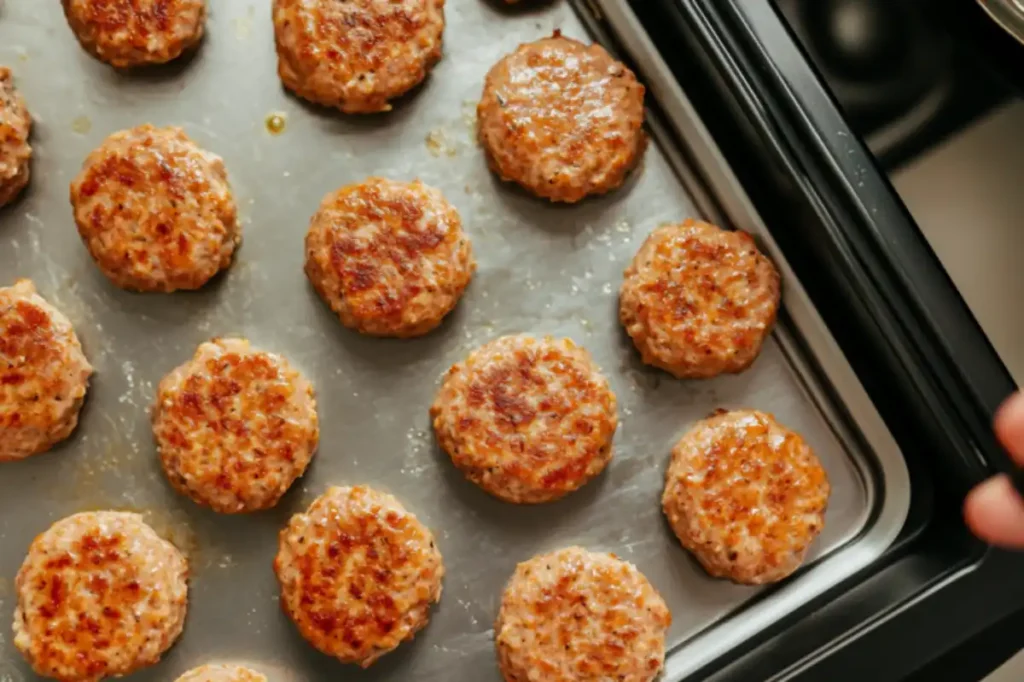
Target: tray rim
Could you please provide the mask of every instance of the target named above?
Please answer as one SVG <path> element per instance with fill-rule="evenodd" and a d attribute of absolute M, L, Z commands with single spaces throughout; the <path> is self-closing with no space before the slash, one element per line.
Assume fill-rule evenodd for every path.
<path fill-rule="evenodd" d="M 849 126 L 773 4 L 725 0 L 628 0 L 680 82 L 693 83 L 708 101 L 694 101 L 710 129 L 731 137 L 719 146 L 764 217 L 787 228 L 776 235 L 798 273 L 809 273 L 828 286 L 810 290 L 811 298 L 831 306 L 820 311 L 854 367 L 877 376 L 864 376 L 864 384 L 904 451 L 914 486 L 910 514 L 898 539 L 873 568 L 848 581 L 848 590 L 817 600 L 814 610 L 776 625 L 702 679 L 897 680 L 932 663 L 937 653 L 954 648 L 1024 605 L 1024 591 L 1018 581 L 1024 556 L 987 549 L 964 525 L 959 509 L 962 493 L 996 469 L 1001 456 L 990 427 L 993 411 L 1016 386 L 866 147 Z"/>
<path fill-rule="evenodd" d="M 910 476 L 900 448 L 808 295 L 690 101 L 629 6 L 617 0 L 571 0 L 582 21 L 598 40 L 605 39 L 601 26 L 606 24 L 642 74 L 642 79 L 666 120 L 665 124 L 650 116 L 647 123 L 677 175 L 705 214 L 728 226 L 741 227 L 756 236 L 761 246 L 775 261 L 783 281 L 783 313 L 774 335 L 814 401 L 866 479 L 869 502 L 861 530 L 847 542 L 800 571 L 797 576 L 666 652 L 664 682 L 679 682 L 749 640 L 783 616 L 793 612 L 874 563 L 898 537 L 910 507 Z M 666 143 L 667 125 L 685 149 Z M 812 356 L 813 368 L 801 356 L 804 351 Z M 831 390 L 819 385 L 823 378 Z M 865 447 L 850 447 L 858 441 Z M 699 178 L 694 164 L 704 175 Z M 834 399 L 843 401 L 840 409 Z"/>

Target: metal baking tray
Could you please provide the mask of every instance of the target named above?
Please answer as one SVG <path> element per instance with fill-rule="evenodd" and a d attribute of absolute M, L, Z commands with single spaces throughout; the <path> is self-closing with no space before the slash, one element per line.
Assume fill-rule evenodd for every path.
<path fill-rule="evenodd" d="M 22 200 L 0 212 L 0 283 L 27 276 L 70 317 L 97 372 L 76 434 L 51 453 L 0 468 L 0 682 L 21 682 L 33 677 L 10 642 L 14 577 L 32 537 L 66 514 L 98 508 L 141 509 L 153 525 L 190 554 L 192 570 L 190 610 L 184 635 L 161 664 L 132 678 L 165 681 L 202 662 L 245 661 L 277 680 L 330 680 L 342 673 L 361 680 L 498 681 L 491 628 L 503 587 L 518 561 L 570 543 L 614 552 L 641 567 L 674 612 L 665 680 L 679 680 L 873 562 L 894 539 L 904 519 L 910 495 L 908 475 L 896 445 L 702 126 L 623 2 L 599 0 L 584 6 L 562 1 L 513 11 L 484 0 L 453 0 L 448 3 L 445 56 L 424 85 L 383 116 L 349 117 L 306 105 L 283 92 L 276 77 L 269 0 L 212 3 L 207 40 L 187 63 L 123 75 L 88 57 L 72 38 L 57 2 L 7 0 L 0 10 L 0 62 L 10 65 L 35 117 L 33 182 Z M 619 396 L 621 424 L 611 465 L 602 477 L 556 504 L 521 508 L 496 501 L 464 480 L 433 442 L 427 410 L 443 371 L 480 343 L 515 331 L 568 336 L 590 349 Z M 596 36 L 598 16 L 637 65 L 664 117 L 649 119 L 653 140 L 642 165 L 620 191 L 573 206 L 551 205 L 495 180 L 474 142 L 474 112 L 485 72 L 503 53 L 558 29 L 573 37 Z M 172 493 L 159 471 L 147 415 L 157 382 L 205 340 L 216 335 L 239 335 L 292 359 L 316 384 L 322 427 L 321 447 L 309 471 L 274 511 L 244 517 L 217 516 Z M 392 492 L 435 531 L 447 566 L 444 595 L 427 629 L 365 672 L 343 667 L 304 644 L 281 612 L 271 567 L 279 527 L 331 484 L 366 483 Z M 681 548 L 662 518 L 659 499 L 670 447 L 689 425 L 720 406 L 766 409 L 803 434 L 823 459 L 833 490 L 824 530 L 805 569 L 780 586 L 754 589 L 708 578 Z M 145 123 L 181 125 L 202 145 L 224 157 L 244 222 L 244 242 L 233 268 L 199 292 L 143 295 L 116 290 L 95 268 L 76 234 L 68 202 L 68 184 L 89 152 L 115 130 Z M 462 213 L 480 268 L 462 303 L 438 331 L 413 341 L 370 339 L 345 330 L 308 285 L 302 271 L 303 240 L 309 219 L 324 193 L 372 174 L 420 180 L 441 188 Z M 699 382 L 679 381 L 643 366 L 617 321 L 617 293 L 623 269 L 650 229 L 689 216 L 703 216 L 756 233 L 783 273 L 785 310 L 778 329 L 753 368 L 743 374 Z M 285 132 L 272 136 L 265 123 L 275 113 L 286 118 Z"/>

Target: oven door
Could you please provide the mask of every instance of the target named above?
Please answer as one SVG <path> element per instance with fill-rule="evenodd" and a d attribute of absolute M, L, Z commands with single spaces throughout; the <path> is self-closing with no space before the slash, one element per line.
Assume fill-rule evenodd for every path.
<path fill-rule="evenodd" d="M 992 550 L 972 537 L 962 522 L 961 500 L 972 485 L 1010 465 L 991 434 L 991 415 L 1015 385 L 870 153 L 853 133 L 771 3 L 760 0 L 631 0 L 618 6 L 630 9 L 706 124 L 766 225 L 790 262 L 902 448 L 911 476 L 911 510 L 903 532 L 883 558 L 800 611 L 691 675 L 692 680 L 899 680 L 1024 606 L 1024 556 Z M 607 2 L 593 6 L 601 21 L 616 22 Z"/>

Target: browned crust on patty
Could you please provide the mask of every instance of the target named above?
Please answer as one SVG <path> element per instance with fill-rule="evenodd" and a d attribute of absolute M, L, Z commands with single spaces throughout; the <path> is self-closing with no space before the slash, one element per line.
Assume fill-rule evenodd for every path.
<path fill-rule="evenodd" d="M 305 99 L 349 113 L 371 113 L 391 110 L 391 100 L 407 92 L 424 80 L 431 67 L 441 58 L 444 21 L 444 0 L 394 0 L 390 2 L 375 0 L 349 0 L 343 3 L 332 0 L 274 0 L 273 12 L 280 78 L 285 86 Z"/>
<path fill-rule="evenodd" d="M 200 345 L 193 359 L 172 372 L 160 382 L 152 416 L 154 433 L 163 469 L 174 488 L 194 501 L 222 513 L 252 512 L 273 507 L 310 463 L 318 443 L 319 433 L 313 386 L 281 356 L 252 348 L 247 341 L 238 339 L 217 339 Z"/>
<path fill-rule="evenodd" d="M 70 26 L 83 48 L 95 57 L 116 67 L 123 68 L 166 63 L 195 47 L 202 40 L 207 10 L 205 0 L 61 0 Z"/>
<path fill-rule="evenodd" d="M 459 301 L 476 268 L 469 239 L 463 231 L 459 214 L 440 192 L 417 181 L 406 183 L 371 177 L 358 184 L 346 186 L 325 197 L 307 233 L 305 272 L 316 290 L 346 326 L 368 335 L 406 338 L 422 335 L 436 328 Z"/>
<path fill-rule="evenodd" d="M 198 147 L 180 127 L 161 128 L 145 125 L 110 135 L 84 162 L 82 171 L 71 184 L 70 197 L 79 234 L 101 271 L 118 287 L 141 291 L 170 291 L 199 288 L 230 263 L 241 238 L 236 207 L 221 158 Z"/>
<path fill-rule="evenodd" d="M 658 676 L 664 663 L 666 632 L 671 623 L 671 615 L 664 601 L 643 574 L 633 565 L 607 553 L 590 552 L 577 546 L 534 557 L 518 565 L 503 594 L 501 606 L 495 626 L 495 640 L 500 669 L 506 681 L 583 682 L 590 681 L 649 682 Z"/>
<path fill-rule="evenodd" d="M 645 146 L 643 88 L 629 68 L 613 59 L 601 46 L 585 44 L 557 35 L 523 45 L 497 63 L 488 73 L 477 111 L 479 138 L 493 170 L 504 180 L 516 182 L 538 196 L 561 202 L 577 202 L 589 195 L 605 193 L 621 185 L 629 171 L 638 163 Z"/>
<path fill-rule="evenodd" d="M 207 664 L 189 671 L 178 678 L 175 682 L 267 682 L 267 677 L 251 669 L 242 666 L 223 664 Z"/>
<path fill-rule="evenodd" d="M 525 335 L 503 337 L 482 346 L 449 370 L 430 410 L 438 442 L 468 479 L 500 499 L 515 503 L 538 503 L 556 500 L 586 484 L 603 471 L 612 457 L 612 440 L 617 426 L 616 399 L 606 378 L 602 376 L 587 351 L 567 339 L 538 339 Z"/>
<path fill-rule="evenodd" d="M 749 410 L 721 412 L 694 425 L 674 447 L 662 499 L 664 512 L 682 545 L 694 554 L 710 575 L 748 584 L 761 584 L 781 580 L 800 567 L 814 538 L 822 531 L 830 490 L 827 475 L 811 448 L 800 435 L 780 425 L 770 414 Z"/>
<path fill-rule="evenodd" d="M 36 673 L 66 682 L 95 682 L 106 677 L 119 677 L 156 663 L 182 632 L 187 608 L 187 563 L 181 553 L 144 523 L 140 515 L 122 512 L 84 512 L 60 520 L 34 540 L 14 582 L 19 603 L 15 612 L 14 645 L 23 653 Z"/>
<path fill-rule="evenodd" d="M 780 277 L 774 266 L 758 249 L 752 237 L 744 232 L 723 230 L 708 223 L 689 219 L 680 224 L 659 227 L 649 235 L 625 272 L 620 292 L 620 320 L 647 364 L 664 369 L 679 378 L 708 378 L 723 373 L 735 373 L 746 369 L 756 358 L 775 323 L 780 299 Z"/>
<path fill-rule="evenodd" d="M 29 143 L 32 126 L 32 119 L 24 99 L 15 87 L 12 71 L 0 65 L 0 208 L 9 203 L 17 197 L 30 181 L 32 149 Z"/>
<path fill-rule="evenodd" d="M 20 280 L 11 287 L 0 288 L 0 462 L 14 461 L 46 451 L 69 436 L 75 430 L 93 369 L 83 353 L 82 348 L 69 320 L 37 294 L 31 280 Z"/>
<path fill-rule="evenodd" d="M 431 606 L 440 600 L 444 570 L 442 558 L 430 531 L 394 497 L 363 486 L 331 488 L 311 505 L 307 513 L 295 515 L 280 535 L 280 547 L 273 566 L 281 586 L 281 605 L 305 639 L 315 648 L 346 663 L 355 663 L 365 668 L 413 636 L 428 623 Z"/>

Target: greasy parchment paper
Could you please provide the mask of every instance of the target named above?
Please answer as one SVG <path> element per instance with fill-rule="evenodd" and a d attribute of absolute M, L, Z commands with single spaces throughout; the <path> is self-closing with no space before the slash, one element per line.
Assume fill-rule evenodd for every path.
<path fill-rule="evenodd" d="M 213 1 L 206 42 L 191 61 L 141 74 L 121 75 L 89 57 L 76 45 L 56 0 L 6 0 L 0 12 L 0 62 L 11 66 L 35 117 L 33 181 L 24 199 L 0 212 L 0 285 L 26 276 L 72 319 L 96 372 L 80 426 L 72 438 L 49 454 L 0 468 L 0 682 L 33 679 L 11 642 L 14 577 L 31 539 L 59 518 L 78 511 L 111 508 L 138 510 L 191 555 L 191 604 L 185 633 L 161 664 L 132 678 L 165 681 L 202 662 L 245 661 L 277 680 L 498 680 L 491 630 L 503 585 L 519 560 L 571 543 L 615 552 L 638 565 L 665 597 L 675 616 L 669 643 L 676 647 L 718 620 L 724 628 L 760 590 L 709 579 L 681 548 L 662 519 L 659 498 L 669 449 L 689 424 L 718 407 L 752 407 L 772 411 L 816 447 L 834 486 L 825 529 L 812 554 L 820 558 L 851 540 L 866 524 L 873 484 L 857 454 L 845 449 L 779 344 L 772 341 L 750 372 L 704 382 L 686 382 L 643 368 L 617 321 L 617 293 L 623 269 L 646 234 L 657 225 L 697 213 L 656 143 L 624 189 L 574 206 L 553 206 L 494 180 L 472 139 L 476 105 L 485 72 L 504 52 L 559 28 L 572 37 L 586 36 L 570 4 L 558 2 L 513 11 L 483 0 L 448 0 L 445 56 L 425 85 L 384 116 L 350 117 L 307 106 L 283 92 L 276 76 L 269 0 Z M 591 351 L 618 393 L 621 420 L 613 462 L 601 478 L 557 504 L 519 508 L 498 502 L 464 481 L 433 442 L 427 411 L 442 372 L 472 348 L 499 335 L 520 332 L 569 336 Z M 239 335 L 290 358 L 316 385 L 322 428 L 321 448 L 309 471 L 275 511 L 242 517 L 217 516 L 172 493 L 159 471 L 146 412 L 161 376 L 189 357 L 200 342 L 217 335 Z M 304 644 L 280 610 L 271 566 L 279 528 L 330 484 L 366 483 L 394 493 L 436 533 L 447 567 L 444 594 L 427 630 L 365 672 L 338 664 Z M 115 130 L 145 123 L 181 125 L 202 145 L 224 157 L 244 222 L 244 243 L 232 268 L 200 292 L 142 296 L 114 289 L 93 266 L 74 229 L 67 188 L 89 151 Z M 412 342 L 364 338 L 344 329 L 308 285 L 302 271 L 303 240 L 309 219 L 324 193 L 374 173 L 438 186 L 460 211 L 479 260 L 479 271 L 458 309 L 437 332 Z M 265 120 L 277 112 L 287 119 L 283 134 L 268 134 Z"/>

